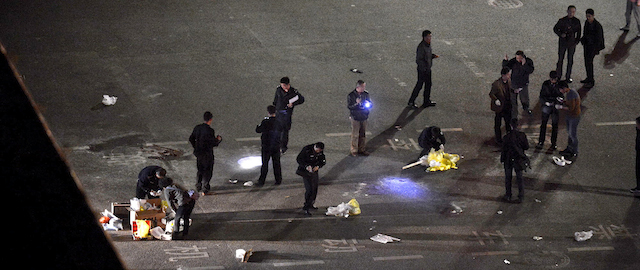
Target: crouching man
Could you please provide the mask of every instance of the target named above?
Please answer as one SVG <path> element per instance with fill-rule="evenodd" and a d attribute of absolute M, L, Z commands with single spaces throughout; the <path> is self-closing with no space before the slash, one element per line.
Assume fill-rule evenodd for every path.
<path fill-rule="evenodd" d="M 171 178 L 165 178 L 161 183 L 163 190 L 162 195 L 164 200 L 168 201 L 167 218 L 168 221 L 172 216 L 174 222 L 172 234 L 172 240 L 178 240 L 185 239 L 189 231 L 189 220 L 199 194 L 193 190 L 185 190 L 174 184 Z M 183 223 L 183 230 L 179 231 L 181 222 Z"/>

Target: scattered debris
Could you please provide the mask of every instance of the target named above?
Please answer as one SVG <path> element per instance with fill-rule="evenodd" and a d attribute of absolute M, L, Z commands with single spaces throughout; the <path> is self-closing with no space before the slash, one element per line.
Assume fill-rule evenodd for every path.
<path fill-rule="evenodd" d="M 253 252 L 251 248 L 247 251 L 246 251 L 243 249 L 237 249 L 236 252 L 236 259 L 238 259 L 245 263 L 248 262 L 249 259 L 252 254 L 253 256 Z"/>
<path fill-rule="evenodd" d="M 589 231 L 575 232 L 574 234 L 576 242 L 577 241 L 585 241 L 591 239 L 593 235 L 593 230 L 591 230 Z"/>
<path fill-rule="evenodd" d="M 104 230 L 107 231 L 116 231 L 123 230 L 122 219 L 119 218 L 109 211 L 105 209 L 101 214 L 103 215 L 99 220 L 99 221 L 102 225 Z"/>
<path fill-rule="evenodd" d="M 499 215 L 503 214 L 503 211 L 502 210 L 498 210 L 497 213 Z"/>
<path fill-rule="evenodd" d="M 450 204 L 453 208 L 453 210 L 451 210 L 451 213 L 454 214 L 458 214 L 464 211 L 463 210 L 463 209 L 454 202 L 451 202 Z"/>
<path fill-rule="evenodd" d="M 536 198 L 535 200 L 536 201 L 534 202 L 541 203 L 541 200 L 540 200 Z"/>
<path fill-rule="evenodd" d="M 397 241 L 401 241 L 401 239 L 397 238 L 382 234 L 380 234 L 380 233 L 376 235 L 369 238 L 373 241 L 381 243 L 387 243 Z"/>
<path fill-rule="evenodd" d="M 511 263 L 509 260 L 505 259 L 504 258 L 503 262 L 508 265 L 512 264 Z"/>
<path fill-rule="evenodd" d="M 559 166 L 571 165 L 572 161 L 568 160 L 566 160 L 564 156 L 559 157 L 553 156 L 552 158 L 555 164 Z"/>
<path fill-rule="evenodd" d="M 350 215 L 357 215 L 361 213 L 361 210 L 359 204 L 356 199 L 351 199 L 348 203 L 344 203 L 344 202 L 335 207 L 328 207 L 326 214 L 326 215 L 331 216 L 331 215 L 340 217 L 344 217 L 346 218 Z"/>
<path fill-rule="evenodd" d="M 349 70 L 352 72 L 355 73 L 364 73 L 362 71 L 356 68 L 353 68 Z"/>
<path fill-rule="evenodd" d="M 110 106 L 115 104 L 117 100 L 117 97 L 115 96 L 103 95 L 102 105 L 103 104 L 107 106 Z"/>
<path fill-rule="evenodd" d="M 254 185 L 252 181 L 248 181 L 243 184 L 243 185 L 247 187 L 250 187 Z"/>
<path fill-rule="evenodd" d="M 539 241 L 543 239 L 541 236 L 533 236 L 533 238 L 532 239 L 536 241 Z"/>
<path fill-rule="evenodd" d="M 234 184 L 235 184 L 239 181 L 236 179 L 229 179 L 229 183 Z"/>

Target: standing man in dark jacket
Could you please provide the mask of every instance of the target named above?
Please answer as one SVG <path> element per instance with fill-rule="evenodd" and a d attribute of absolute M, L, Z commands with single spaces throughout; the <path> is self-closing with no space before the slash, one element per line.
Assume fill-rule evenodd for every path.
<path fill-rule="evenodd" d="M 318 209 L 314 204 L 317 196 L 319 177 L 318 170 L 326 164 L 325 154 L 323 153 L 324 145 L 321 141 L 316 143 L 305 146 L 298 155 L 296 159 L 299 166 L 295 173 L 303 177 L 305 188 L 305 200 L 303 208 L 304 214 L 309 216 L 312 214 L 308 211 L 311 209 Z"/>
<path fill-rule="evenodd" d="M 357 80 L 356 89 L 349 93 L 347 99 L 348 108 L 350 111 L 350 117 L 352 126 L 350 154 L 353 156 L 361 155 L 368 156 L 369 154 L 366 150 L 366 131 L 367 121 L 371 106 L 371 101 L 368 93 L 365 89 L 367 84 L 362 80 Z"/>
<path fill-rule="evenodd" d="M 595 84 L 594 75 L 594 68 L 593 63 L 595 56 L 599 54 L 601 50 L 605 48 L 603 29 L 601 25 L 595 18 L 593 9 L 586 9 L 586 17 L 587 19 L 584 25 L 583 36 L 581 40 L 582 44 L 584 48 L 584 55 L 585 67 L 587 75 L 587 78 L 581 81 L 581 83 L 588 84 L 592 86 Z"/>
<path fill-rule="evenodd" d="M 565 77 L 567 82 L 572 82 L 571 76 L 572 72 L 573 58 L 575 52 L 576 46 L 580 40 L 581 36 L 581 24 L 579 19 L 575 17 L 576 7 L 571 4 L 567 9 L 567 16 L 559 19 L 553 29 L 555 33 L 559 38 L 558 55 L 558 59 L 556 71 L 558 75 L 558 79 L 562 77 L 563 69 L 563 63 L 566 52 L 567 54 L 567 68 Z"/>
<path fill-rule="evenodd" d="M 492 83 L 491 90 L 489 94 L 491 101 L 491 110 L 495 112 L 494 123 L 494 131 L 496 143 L 501 144 L 502 142 L 501 122 L 504 120 L 506 133 L 511 130 L 510 125 L 512 108 L 512 104 L 511 100 L 512 96 L 511 80 L 510 82 L 511 72 L 508 67 L 503 67 L 501 71 L 501 77 Z"/>
<path fill-rule="evenodd" d="M 512 202 L 521 203 L 524 198 L 524 185 L 522 176 L 524 171 L 529 165 L 529 159 L 524 152 L 529 148 L 528 140 L 525 133 L 517 130 L 517 123 L 514 119 L 511 123 L 511 131 L 506 134 L 503 139 L 504 143 L 501 155 L 501 162 L 504 163 L 505 177 L 505 186 L 506 192 L 502 199 L 507 202 L 511 202 L 513 171 L 515 170 L 518 189 L 518 199 Z"/>
<path fill-rule="evenodd" d="M 172 178 L 166 178 L 161 181 L 163 188 L 163 195 L 164 199 L 168 204 L 167 217 L 173 217 L 173 222 L 174 222 L 172 234 L 172 240 L 180 240 L 185 238 L 188 234 L 190 225 L 189 223 L 191 214 L 194 208 L 198 195 L 195 191 L 191 190 L 194 194 L 189 194 L 189 192 L 174 184 Z M 179 231 L 181 223 L 183 226 L 183 230 Z M 181 232 L 183 236 L 179 236 Z"/>
<path fill-rule="evenodd" d="M 138 177 L 136 189 L 136 198 L 140 199 L 144 199 L 145 197 L 152 198 L 158 198 L 157 191 L 160 191 L 159 180 L 165 178 L 166 174 L 166 170 L 159 166 L 147 166 L 140 171 Z"/>
<path fill-rule="evenodd" d="M 290 128 L 291 130 L 293 107 L 304 103 L 304 98 L 295 88 L 291 87 L 289 77 L 284 77 L 280 79 L 280 86 L 276 90 L 273 104 L 276 108 L 276 118 L 279 122 L 282 128 L 281 149 L 282 155 L 288 150 L 289 133 Z"/>
<path fill-rule="evenodd" d="M 635 147 L 636 153 L 636 167 L 635 165 L 636 173 L 636 187 L 630 190 L 631 192 L 638 193 L 640 192 L 640 117 L 636 117 L 636 143 Z"/>
<path fill-rule="evenodd" d="M 542 104 L 542 122 L 540 127 L 539 140 L 538 144 L 536 145 L 536 149 L 542 149 L 546 138 L 546 129 L 550 115 L 552 120 L 551 149 L 557 149 L 557 139 L 558 131 L 559 113 L 555 106 L 557 104 L 561 104 L 563 96 L 559 89 L 558 80 L 559 77 L 557 71 L 551 71 L 549 75 L 550 79 L 543 82 L 539 97 Z"/>
<path fill-rule="evenodd" d="M 197 159 L 197 178 L 196 187 L 197 191 L 202 193 L 203 195 L 209 192 L 210 188 L 210 181 L 213 175 L 214 157 L 213 147 L 217 147 L 223 138 L 220 135 L 216 136 L 213 128 L 211 128 L 213 115 L 210 111 L 205 112 L 203 117 L 204 123 L 197 125 L 193 130 L 189 138 L 190 143 L 194 149 L 194 154 Z"/>
<path fill-rule="evenodd" d="M 421 106 L 424 108 L 437 105 L 430 98 L 432 83 L 432 74 L 431 70 L 432 64 L 432 59 L 440 57 L 437 55 L 432 53 L 431 42 L 432 35 L 430 30 L 426 30 L 422 32 L 422 40 L 417 48 L 416 57 L 418 79 L 408 103 L 408 108 L 419 108 L 415 104 L 415 100 L 424 85 L 424 90 L 423 94 L 424 98 L 424 102 Z"/>
<path fill-rule="evenodd" d="M 421 152 L 420 157 L 425 156 L 423 155 L 428 155 L 431 149 L 437 150 L 444 149 L 444 144 L 445 146 L 446 141 L 445 137 L 440 128 L 436 126 L 425 127 L 421 133 L 418 138 L 418 143 L 423 149 Z"/>
<path fill-rule="evenodd" d="M 501 64 L 503 67 L 507 67 L 511 69 L 511 81 L 513 92 L 511 97 L 512 107 L 512 118 L 517 120 L 518 112 L 517 99 L 519 94 L 523 110 L 529 114 L 533 114 L 529 107 L 529 96 L 528 92 L 529 76 L 534 70 L 534 63 L 530 58 L 526 57 L 523 51 L 517 51 L 515 57 L 509 60 L 507 54 Z"/>
<path fill-rule="evenodd" d="M 281 129 L 276 117 L 276 107 L 270 104 L 267 109 L 269 116 L 262 120 L 261 124 L 256 127 L 256 132 L 261 134 L 261 145 L 262 149 L 261 152 L 262 160 L 261 173 L 256 185 L 260 186 L 264 185 L 268 170 L 268 164 L 270 159 L 272 160 L 275 179 L 275 184 L 280 186 L 282 179 L 280 157 L 280 151 Z"/>

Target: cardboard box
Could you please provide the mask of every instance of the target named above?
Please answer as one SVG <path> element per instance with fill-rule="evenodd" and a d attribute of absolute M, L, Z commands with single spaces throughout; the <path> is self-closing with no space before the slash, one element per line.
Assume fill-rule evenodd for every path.
<path fill-rule="evenodd" d="M 111 206 L 111 213 L 115 215 L 117 217 L 124 220 L 125 219 L 129 217 L 130 207 L 130 203 L 113 203 L 112 201 Z"/>
<path fill-rule="evenodd" d="M 152 224 L 151 223 L 152 228 L 158 226 L 164 229 L 165 225 L 161 221 L 166 215 L 163 210 L 155 210 L 135 211 L 130 208 L 128 208 L 130 216 L 130 223 L 132 226 L 135 220 L 150 220 Z M 156 206 L 156 207 L 161 208 L 161 203 L 162 205 L 161 199 L 147 199 L 146 202 Z"/>

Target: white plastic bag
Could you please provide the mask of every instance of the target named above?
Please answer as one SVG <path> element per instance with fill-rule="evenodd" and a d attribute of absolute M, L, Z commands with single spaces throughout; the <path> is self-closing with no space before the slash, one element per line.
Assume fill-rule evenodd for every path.
<path fill-rule="evenodd" d="M 591 230 L 589 231 L 575 232 L 574 234 L 576 242 L 577 241 L 585 241 L 591 239 L 593 235 L 593 230 Z"/>
<path fill-rule="evenodd" d="M 335 207 L 328 207 L 326 214 L 326 215 L 331 216 L 331 215 L 341 217 L 345 217 L 345 218 L 349 216 L 351 210 L 353 210 L 353 207 L 347 203 L 342 202 L 344 203 L 342 203 Z"/>

